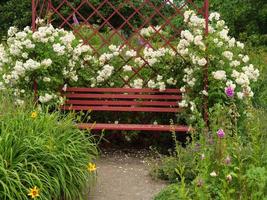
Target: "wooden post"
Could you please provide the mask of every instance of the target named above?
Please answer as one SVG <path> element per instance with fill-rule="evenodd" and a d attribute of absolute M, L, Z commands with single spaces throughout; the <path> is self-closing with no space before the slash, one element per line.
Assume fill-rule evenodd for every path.
<path fill-rule="evenodd" d="M 205 36 L 208 36 L 209 32 L 209 0 L 205 0 L 204 2 L 204 6 L 205 24 Z M 209 118 L 208 107 L 208 96 L 204 96 L 204 118 L 206 125 L 208 131 Z M 206 56 L 207 63 L 204 68 L 204 90 L 208 92 L 208 67 L 209 63 L 208 56 Z"/>
<path fill-rule="evenodd" d="M 37 13 L 36 7 L 35 0 L 32 0 L 32 31 L 35 32 L 36 30 L 36 11 Z M 37 82 L 35 79 L 33 83 L 34 97 L 34 103 L 37 103 L 38 99 L 37 88 Z"/>

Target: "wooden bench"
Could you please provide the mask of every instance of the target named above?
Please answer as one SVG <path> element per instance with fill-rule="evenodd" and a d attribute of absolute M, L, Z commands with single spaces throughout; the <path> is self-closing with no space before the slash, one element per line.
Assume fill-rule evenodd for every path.
<path fill-rule="evenodd" d="M 178 106 L 178 102 L 182 99 L 182 95 L 179 89 L 167 89 L 161 93 L 159 90 L 149 89 L 119 88 L 85 88 L 69 87 L 63 94 L 66 99 L 64 105 L 60 108 L 64 110 L 85 111 L 92 111 L 131 112 L 138 112 L 161 113 L 177 113 L 183 110 Z M 77 125 L 80 129 L 103 130 L 123 130 L 154 131 L 165 131 L 186 132 L 190 131 L 188 126 L 182 125 L 168 125 L 146 124 L 121 124 L 99 123 L 81 123 Z"/>

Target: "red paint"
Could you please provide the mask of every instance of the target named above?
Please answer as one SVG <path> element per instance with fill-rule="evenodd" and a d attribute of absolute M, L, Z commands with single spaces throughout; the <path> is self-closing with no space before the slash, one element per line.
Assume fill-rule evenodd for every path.
<path fill-rule="evenodd" d="M 64 103 L 67 105 L 104 105 L 123 106 L 149 106 L 168 107 L 178 107 L 178 105 L 177 101 L 136 101 L 138 100 L 132 101 L 133 100 L 127 101 L 121 101 L 103 100 L 68 100 Z"/>
<path fill-rule="evenodd" d="M 178 125 L 158 125 L 144 124 L 140 125 L 134 124 L 98 124 L 82 123 L 77 125 L 80 129 L 99 130 L 119 130 L 138 131 L 162 131 L 173 132 L 171 131 L 180 132 L 189 132 L 190 130 L 190 128 L 186 126 Z"/>
<path fill-rule="evenodd" d="M 178 89 L 167 89 L 163 91 L 159 91 L 158 89 L 142 88 L 143 89 L 131 88 L 86 88 L 72 87 L 68 87 L 66 91 L 67 92 L 93 92 L 101 92 L 124 93 L 174 93 L 178 94 L 182 92 Z"/>
<path fill-rule="evenodd" d="M 182 96 L 170 95 L 149 95 L 131 94 L 89 94 L 73 93 L 65 94 L 65 95 L 67 98 L 84 99 L 168 99 L 181 100 L 182 98 Z"/>
<path fill-rule="evenodd" d="M 205 11 L 202 9 L 196 6 L 192 0 L 185 0 L 182 5 L 170 4 L 170 16 L 166 16 L 161 10 L 166 6 L 166 2 L 163 2 L 156 5 L 150 0 L 141 1 L 141 3 L 137 6 L 132 1 L 126 0 L 122 0 L 118 6 L 114 6 L 110 0 L 102 0 L 99 5 L 94 5 L 92 1 L 86 0 L 81 1 L 76 7 L 74 7 L 71 0 L 63 0 L 56 6 L 54 1 L 50 0 L 43 1 L 33 0 L 32 3 L 32 18 L 33 28 L 35 25 L 35 18 L 39 16 L 44 16 L 44 15 L 46 5 L 48 10 L 52 12 L 51 19 L 59 19 L 58 26 L 63 28 L 72 29 L 76 35 L 80 37 L 84 42 L 86 44 L 90 46 L 93 50 L 94 55 L 100 55 L 102 49 L 108 47 L 111 43 L 112 39 L 115 35 L 121 38 L 120 48 L 127 46 L 131 49 L 135 50 L 138 53 L 146 45 L 147 45 L 154 49 L 164 47 L 173 49 L 179 57 L 179 55 L 176 50 L 176 45 L 172 42 L 178 38 L 183 27 L 177 27 L 173 19 L 180 17 L 182 18 L 187 6 L 197 11 L 200 15 L 205 16 Z M 133 73 L 128 80 L 124 80 L 122 76 L 120 76 L 120 70 L 116 72 L 121 80 L 121 85 L 118 87 L 122 87 L 126 86 L 131 87 L 130 82 L 136 78 L 140 78 L 146 83 L 157 75 L 157 71 L 151 66 L 148 63 L 144 58 L 142 54 L 138 54 L 139 58 L 144 61 L 144 64 L 133 69 Z M 91 35 L 83 36 L 79 33 L 82 27 L 83 26 L 73 26 L 72 19 L 73 14 L 76 15 L 80 23 L 85 27 L 87 26 L 92 31 Z M 140 34 L 140 30 L 150 25 L 155 30 L 150 39 L 145 38 Z M 155 17 L 159 17 L 163 19 L 160 29 L 157 30 L 152 22 Z M 121 24 L 118 24 L 118 27 L 113 27 L 110 21 L 116 14 L 121 20 Z M 171 36 L 167 36 L 161 33 L 160 31 L 167 27 L 168 26 L 175 32 Z M 91 40 L 96 34 L 101 41 L 100 46 L 96 47 L 92 45 Z M 111 33 L 108 37 L 105 37 L 100 33 L 105 26 L 110 27 Z M 126 16 L 121 12 L 122 8 L 126 5 L 134 12 Z M 145 68 L 151 71 L 151 77 L 142 77 L 140 72 Z M 90 22 L 97 15 L 101 21 L 98 25 L 98 27 L 93 26 Z M 127 26 L 133 33 L 128 37 L 122 33 L 121 29 L 125 28 Z M 158 37 L 163 41 L 160 45 L 156 47 L 150 41 Z M 80 12 L 84 7 L 88 7 L 92 9 L 92 12 L 84 15 Z M 142 40 L 144 44 L 142 45 L 133 45 L 134 36 L 135 37 Z M 151 10 L 149 15 L 142 14 L 142 10 L 145 6 L 149 6 Z M 118 70 L 124 65 L 128 63 L 131 59 L 126 59 L 121 57 L 122 61 L 121 66 L 115 66 Z M 112 11 L 110 14 L 103 13 L 102 10 L 105 5 L 110 7 Z M 137 26 L 133 25 L 133 21 L 136 16 L 140 18 L 142 22 Z M 66 6 L 70 8 L 70 13 L 62 13 L 62 7 Z M 107 81 L 106 86 L 110 85 Z"/>
<path fill-rule="evenodd" d="M 150 107 L 129 107 L 111 106 L 75 106 L 69 105 L 71 106 L 63 106 L 61 107 L 63 110 L 67 110 L 86 111 L 109 111 L 128 112 L 155 112 L 172 113 L 176 113 L 181 112 L 181 108 L 168 108 Z"/>

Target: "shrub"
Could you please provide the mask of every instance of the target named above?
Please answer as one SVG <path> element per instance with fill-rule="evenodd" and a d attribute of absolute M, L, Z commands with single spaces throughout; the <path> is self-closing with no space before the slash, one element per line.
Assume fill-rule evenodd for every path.
<path fill-rule="evenodd" d="M 205 136 L 205 131 L 195 140 L 189 145 L 188 152 L 186 147 L 183 153 L 196 159 L 189 167 L 186 162 L 179 162 L 181 155 L 179 154 L 171 160 L 177 159 L 176 166 L 172 173 L 176 172 L 181 181 L 179 185 L 179 195 L 183 194 L 186 199 L 263 199 L 267 197 L 267 180 L 266 167 L 267 149 L 266 140 L 267 136 L 266 115 L 266 111 L 261 110 L 257 110 L 251 107 L 246 112 L 248 117 L 244 120 L 246 125 L 241 133 L 238 129 L 232 116 L 236 113 L 232 107 L 228 107 L 217 105 L 210 110 L 210 124 L 211 132 Z M 188 168 L 195 172 L 195 177 L 192 182 L 185 173 Z M 191 145 L 198 146 L 193 153 L 190 149 Z M 184 154 L 182 157 L 186 157 Z"/>
<path fill-rule="evenodd" d="M 35 196 L 34 192 L 39 193 L 39 199 L 48 200 L 55 199 L 87 199 L 85 195 L 95 178 L 94 166 L 88 164 L 93 163 L 96 157 L 97 153 L 96 147 L 93 142 L 93 138 L 87 135 L 83 132 L 75 128 L 71 117 L 62 118 L 58 112 L 50 113 L 40 110 L 31 106 L 18 107 L 12 104 L 12 99 L 8 99 L 1 94 L 0 103 L 0 119 L 1 123 L 0 130 L 0 199 L 8 199 L 12 200 L 17 199 L 25 200 Z"/>
<path fill-rule="evenodd" d="M 18 32 L 17 28 L 13 27 L 9 28 L 7 43 L 0 45 L 0 55 L 1 59 L 0 64 L 2 83 L 0 80 L 0 89 L 11 88 L 16 98 L 16 102 L 19 103 L 25 95 L 32 94 L 33 88 L 33 81 L 36 80 L 38 86 L 39 100 L 42 103 L 62 101 L 59 97 L 61 89 L 66 82 L 70 83 L 77 82 L 78 78 L 77 74 L 77 70 L 83 67 L 83 62 L 84 54 L 91 51 L 91 48 L 87 45 L 83 45 L 83 43 L 76 38 L 72 32 L 68 32 L 62 29 L 55 29 L 52 25 L 38 27 L 37 31 L 33 33 L 28 26 L 22 31 Z M 38 23 L 42 23 L 41 19 Z"/>
<path fill-rule="evenodd" d="M 179 187 L 179 185 L 177 184 L 172 184 L 170 185 L 165 188 L 158 194 L 154 197 L 154 200 L 183 200 L 185 199 L 181 198 Z"/>
<path fill-rule="evenodd" d="M 26 26 L 29 26 L 31 23 L 31 0 L 6 0 L 0 2 L 0 16 L 1 14 L 0 23 L 0 38 L 5 37 L 7 31 L 11 26 L 15 26 L 21 29 Z"/>
<path fill-rule="evenodd" d="M 205 23 L 204 19 L 200 17 L 193 11 L 188 10 L 184 14 L 184 21 L 186 26 L 185 30 L 181 32 L 181 39 L 177 47 L 179 52 L 189 64 L 184 70 L 184 75 L 183 80 L 184 84 L 183 90 L 188 90 L 184 99 L 179 105 L 182 107 L 190 108 L 192 114 L 195 112 L 195 118 L 189 123 L 196 122 L 196 117 L 201 111 L 203 103 L 203 99 L 206 97 L 209 103 L 208 107 L 211 108 L 216 104 L 226 105 L 231 105 L 237 108 L 239 115 L 243 117 L 244 111 L 252 98 L 254 96 L 253 87 L 259 76 L 259 70 L 254 64 L 255 61 L 251 60 L 244 49 L 245 45 L 229 35 L 229 28 L 225 25 L 225 21 L 220 18 L 220 14 L 215 12 L 210 14 L 209 19 L 209 35 L 203 38 Z M 203 86 L 205 75 L 203 68 L 207 67 L 208 87 Z M 243 118 L 238 118 L 238 121 L 242 121 Z"/>
<path fill-rule="evenodd" d="M 39 101 L 42 103 L 62 103 L 63 98 L 60 98 L 60 92 L 66 85 L 70 86 L 97 87 L 121 87 L 127 80 L 129 86 L 136 88 L 146 87 L 159 89 L 162 91 L 169 87 L 180 86 L 178 81 L 182 76 L 181 71 L 184 64 L 181 58 L 175 54 L 175 51 L 170 48 L 165 48 L 153 49 L 147 46 L 138 52 L 125 46 L 110 45 L 100 56 L 93 55 L 92 49 L 87 45 L 82 45 L 82 42 L 71 32 L 61 29 L 56 29 L 51 25 L 39 26 L 37 31 L 33 33 L 27 26 L 23 31 L 19 31 L 14 27 L 9 28 L 7 43 L 0 45 L 0 89 L 11 88 L 15 96 L 17 104 L 23 103 L 22 98 L 26 95 L 32 94 L 34 79 L 38 86 Z M 146 62 L 138 56 L 139 52 L 151 67 L 144 67 L 141 71 L 139 68 Z M 139 75 L 149 82 L 147 83 L 134 74 L 139 70 Z M 146 34 L 152 34 L 150 29 Z M 39 23 L 44 22 L 38 19 Z"/>

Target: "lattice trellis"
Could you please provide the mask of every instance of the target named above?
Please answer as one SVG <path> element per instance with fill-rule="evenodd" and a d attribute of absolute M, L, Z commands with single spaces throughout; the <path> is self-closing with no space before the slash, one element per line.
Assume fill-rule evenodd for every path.
<path fill-rule="evenodd" d="M 164 0 L 144 0 L 140 1 L 120 0 L 116 1 L 108 0 L 99 1 L 87 0 L 83 0 L 79 1 L 75 0 L 32 0 L 32 26 L 33 30 L 36 28 L 35 21 L 37 17 L 43 18 L 47 17 L 51 22 L 55 26 L 73 30 L 75 34 L 93 49 L 95 55 L 99 55 L 106 49 L 112 44 L 114 37 L 120 40 L 119 44 L 120 48 L 127 47 L 136 51 L 139 58 L 143 60 L 143 64 L 133 69 L 133 74 L 126 80 L 120 75 L 122 68 L 125 64 L 129 63 L 131 59 L 126 59 L 120 55 L 120 66 L 116 66 L 116 73 L 121 80 L 121 87 L 130 86 L 129 82 L 136 77 L 143 79 L 144 83 L 157 75 L 157 70 L 151 66 L 143 56 L 138 53 L 144 46 L 148 46 L 154 49 L 162 47 L 166 47 L 170 48 L 176 52 L 176 45 L 175 41 L 179 35 L 183 27 L 179 23 L 183 18 L 183 12 L 188 8 L 193 9 L 203 16 L 207 19 L 208 7 L 208 0 L 203 1 L 203 5 L 197 5 L 191 0 L 178 1 Z M 153 29 L 153 35 L 149 39 L 140 34 L 140 30 L 149 26 Z M 143 70 L 150 70 L 152 76 L 146 78 L 141 76 Z M 162 42 L 156 46 L 151 41 L 158 37 Z M 81 34 L 85 26 L 91 32 L 85 35 Z M 169 29 L 172 34 L 166 35 L 161 32 L 165 29 Z M 108 29 L 111 34 L 104 36 L 103 31 Z M 92 43 L 96 38 L 99 42 L 97 46 Z"/>

